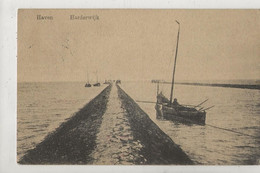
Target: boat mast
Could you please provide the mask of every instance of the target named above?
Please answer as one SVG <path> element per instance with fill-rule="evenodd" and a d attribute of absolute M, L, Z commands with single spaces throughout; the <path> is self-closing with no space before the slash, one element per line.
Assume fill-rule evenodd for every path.
<path fill-rule="evenodd" d="M 89 74 L 87 70 L 87 81 L 89 84 Z"/>
<path fill-rule="evenodd" d="M 98 84 L 98 71 L 96 69 L 96 81 Z"/>
<path fill-rule="evenodd" d="M 174 80 L 176 65 L 176 64 L 178 49 L 179 38 L 180 30 L 180 24 L 176 19 L 176 23 L 177 23 L 179 27 L 178 30 L 177 41 L 175 55 L 175 59 L 173 71 L 172 82 L 171 88 L 170 103 L 172 103 L 173 94 L 174 84 Z"/>

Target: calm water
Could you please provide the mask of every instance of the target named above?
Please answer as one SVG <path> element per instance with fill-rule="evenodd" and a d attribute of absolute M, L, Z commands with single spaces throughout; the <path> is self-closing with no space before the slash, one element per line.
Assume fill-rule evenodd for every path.
<path fill-rule="evenodd" d="M 219 164 L 223 165 L 246 164 L 257 164 L 257 160 L 260 159 L 260 91 L 258 90 L 239 89 L 215 87 L 181 85 L 176 85 L 175 90 L 175 97 L 178 98 L 178 102 L 184 104 L 196 105 L 208 98 L 210 99 L 205 104 L 205 108 L 215 104 L 215 107 L 207 111 L 206 126 L 192 125 L 187 125 L 175 122 L 158 120 L 156 118 L 155 104 L 137 102 L 140 106 L 161 129 L 172 138 L 174 142 L 181 146 L 181 147 L 191 158 L 194 162 L 201 164 Z M 122 83 L 122 87 L 134 100 L 149 101 L 156 101 L 156 84 L 148 83 L 133 83 Z M 170 89 L 170 85 L 164 85 L 160 88 L 168 97 Z M 250 135 L 250 136 L 240 134 L 212 127 L 210 125 L 233 130 L 239 132 Z"/>
<path fill-rule="evenodd" d="M 209 101 L 205 103 L 205 107 L 213 105 L 216 106 L 207 112 L 206 126 L 192 125 L 187 125 L 166 121 L 161 121 L 156 119 L 156 113 L 153 104 L 138 103 L 140 106 L 161 129 L 167 134 L 196 162 L 200 164 L 222 164 L 226 165 L 241 164 L 256 164 L 256 160 L 260 158 L 260 90 L 254 90 L 198 86 L 176 85 L 175 94 L 179 103 L 196 105 L 209 97 Z M 63 122 L 70 117 L 104 89 L 106 85 L 99 87 L 85 88 L 83 83 L 78 83 L 18 83 L 18 123 L 17 146 L 18 160 L 24 155 L 27 150 L 34 147 L 43 140 L 46 135 L 54 130 Z M 156 85 L 148 82 L 144 83 L 139 82 L 133 83 L 126 83 L 122 82 L 121 86 L 133 99 L 147 101 L 156 101 Z M 243 135 L 215 128 L 207 125 L 212 125 L 223 128 L 231 129 L 251 136 Z M 168 96 L 169 85 L 162 85 L 161 88 Z"/>
<path fill-rule="evenodd" d="M 56 129 L 63 122 L 70 117 L 76 112 L 80 109 L 104 89 L 108 85 L 102 85 L 101 87 L 97 87 L 85 88 L 84 83 L 76 82 L 61 82 L 57 83 L 18 83 L 18 110 L 17 121 L 18 125 L 17 130 L 17 156 L 18 160 L 24 155 L 26 151 L 34 147 L 43 140 L 46 135 Z"/>

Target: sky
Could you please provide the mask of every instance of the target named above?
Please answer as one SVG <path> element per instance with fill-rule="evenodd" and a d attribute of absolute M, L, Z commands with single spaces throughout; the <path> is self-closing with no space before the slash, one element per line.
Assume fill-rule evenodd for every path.
<path fill-rule="evenodd" d="M 87 73 L 90 81 L 95 81 L 97 75 L 100 81 L 107 79 L 140 80 L 162 79 L 170 81 L 171 77 L 177 38 L 178 25 L 174 20 L 180 21 L 180 36 L 175 78 L 179 80 L 224 80 L 247 79 L 260 79 L 260 10 L 254 10 L 19 10 L 18 17 L 18 82 L 81 81 L 87 81 Z M 98 16 L 99 20 L 70 20 L 70 15 Z M 54 20 L 37 20 L 37 15 L 52 16 Z"/>

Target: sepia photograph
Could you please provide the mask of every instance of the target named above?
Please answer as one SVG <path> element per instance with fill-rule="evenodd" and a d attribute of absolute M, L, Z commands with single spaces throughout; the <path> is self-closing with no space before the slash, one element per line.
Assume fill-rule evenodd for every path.
<path fill-rule="evenodd" d="M 260 10 L 254 10 L 148 9 L 19 9 L 17 16 L 17 147 L 16 160 L 19 165 L 185 165 L 260 165 Z"/>

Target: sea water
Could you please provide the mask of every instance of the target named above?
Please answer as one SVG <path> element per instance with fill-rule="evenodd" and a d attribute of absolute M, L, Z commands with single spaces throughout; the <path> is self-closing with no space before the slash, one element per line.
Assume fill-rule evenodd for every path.
<path fill-rule="evenodd" d="M 215 105 L 212 109 L 207 110 L 206 121 L 206 125 L 204 126 L 199 125 L 183 124 L 182 123 L 156 119 L 155 103 L 149 103 L 137 102 L 139 105 L 158 126 L 177 144 L 185 151 L 194 162 L 198 164 L 215 165 L 220 165 L 259 164 L 260 156 L 260 91 L 256 90 L 232 88 L 213 87 L 203 86 L 175 85 L 174 92 L 174 97 L 177 98 L 180 104 L 196 105 L 207 99 L 210 99 L 201 106 L 205 108 Z M 121 84 L 121 86 L 135 101 L 143 101 L 156 102 L 157 85 L 149 82 L 126 82 Z M 169 99 L 171 85 L 165 84 L 159 86 L 159 90 L 164 92 L 164 93 Z"/>
<path fill-rule="evenodd" d="M 174 97 L 178 98 L 178 102 L 182 104 L 196 105 L 205 100 L 210 99 L 203 105 L 204 109 L 215 104 L 215 107 L 207 111 L 205 126 L 184 124 L 177 122 L 157 120 L 156 117 L 155 104 L 138 102 L 139 105 L 148 115 L 174 142 L 180 146 L 195 163 L 200 164 L 217 165 L 259 164 L 260 152 L 260 91 L 247 89 L 229 88 L 201 86 L 176 85 L 174 91 Z M 28 150 L 33 148 L 44 139 L 47 135 L 55 130 L 61 123 L 65 121 L 85 105 L 103 90 L 108 85 L 103 85 L 99 87 L 84 88 L 85 83 L 77 82 L 53 82 L 51 83 L 18 83 L 18 100 L 17 131 L 17 155 L 18 161 Z M 134 100 L 155 102 L 157 89 L 156 84 L 148 82 L 122 82 L 121 86 Z M 170 96 L 170 85 L 160 85 L 160 90 L 163 90 L 166 96 Z M 224 129 L 232 130 L 233 132 L 225 130 Z"/>
<path fill-rule="evenodd" d="M 78 111 L 92 99 L 100 93 L 107 85 L 102 85 L 99 87 L 84 88 L 85 82 L 41 82 L 39 83 L 18 83 L 17 122 L 17 159 L 19 160 L 28 150 L 33 148 L 45 138 L 48 134 L 56 129 L 61 123 L 65 121 Z"/>

